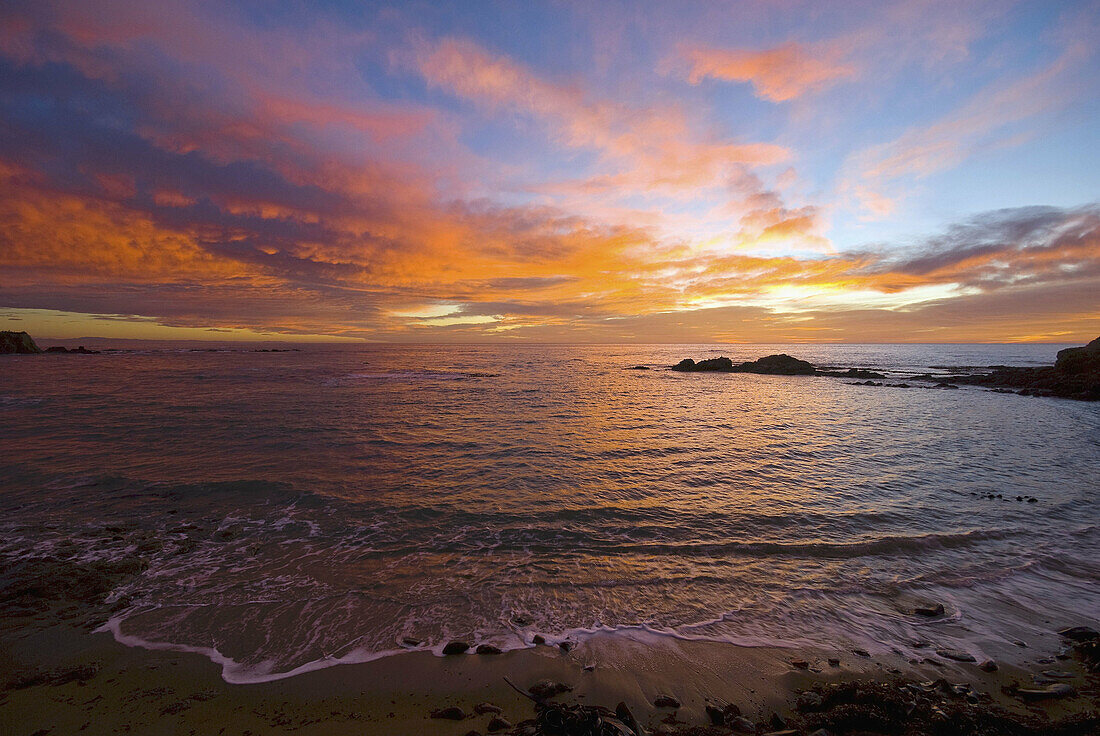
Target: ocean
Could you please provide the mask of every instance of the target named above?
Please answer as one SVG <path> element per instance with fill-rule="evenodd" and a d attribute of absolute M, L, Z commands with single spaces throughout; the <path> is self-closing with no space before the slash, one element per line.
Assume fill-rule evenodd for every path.
<path fill-rule="evenodd" d="M 667 369 L 682 358 L 724 355 L 742 361 L 782 351 L 821 365 L 872 368 L 899 379 L 938 366 L 1045 365 L 1062 345 L 368 345 L 308 346 L 293 352 L 159 348 L 98 355 L 0 356 L 0 570 L 26 558 L 145 559 L 145 571 L 110 594 L 117 610 L 106 627 L 123 644 L 201 652 L 220 664 L 231 683 L 269 680 L 335 664 L 442 648 L 451 639 L 512 649 L 614 632 L 623 636 L 691 638 L 751 646 L 844 648 L 922 657 L 930 645 L 1010 660 L 1059 626 L 1086 623 L 1100 610 L 1100 405 L 995 393 L 973 386 L 954 390 L 857 386 L 841 378 L 677 373 Z M 943 616 L 914 616 L 914 606 L 942 603 Z"/>

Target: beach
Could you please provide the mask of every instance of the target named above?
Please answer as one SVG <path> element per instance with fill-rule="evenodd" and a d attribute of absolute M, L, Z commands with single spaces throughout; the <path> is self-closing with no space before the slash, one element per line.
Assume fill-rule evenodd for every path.
<path fill-rule="evenodd" d="M 1035 659 L 1028 670 L 1008 666 L 986 673 L 974 665 L 935 658 L 937 663 L 912 666 L 899 657 L 864 658 L 849 652 L 798 652 L 666 639 L 592 638 L 566 654 L 552 646 L 492 656 L 468 655 L 441 658 L 420 651 L 367 663 L 343 665 L 268 683 L 235 686 L 222 680 L 217 666 L 199 655 L 121 647 L 107 634 L 50 622 L 51 613 L 27 627 L 27 622 L 5 617 L 0 679 L 7 684 L 0 698 L 0 724 L 11 734 L 76 734 L 146 733 L 167 734 L 451 734 L 486 733 L 494 713 L 476 714 L 477 705 L 487 703 L 500 707 L 501 717 L 514 725 L 534 717 L 534 704 L 510 687 L 504 678 L 525 687 L 547 679 L 573 688 L 554 700 L 613 708 L 623 701 L 649 733 L 678 733 L 712 724 L 705 707 L 725 707 L 732 702 L 762 733 L 775 730 L 768 725 L 774 713 L 786 722 L 798 717 L 799 694 L 817 684 L 946 681 L 971 685 L 977 703 L 957 706 L 983 712 L 1000 709 L 1042 734 L 1064 720 L 1067 733 L 1093 734 L 1100 723 L 1096 715 L 1098 683 L 1075 659 L 1057 660 L 1057 668 L 1071 673 L 1077 696 L 1029 702 L 1005 694 L 1001 688 L 1051 668 Z M 466 714 L 459 720 L 432 717 L 433 712 L 456 706 Z M 682 703 L 678 708 L 654 707 L 653 700 L 667 694 Z M 792 657 L 805 659 L 814 671 L 793 667 Z M 917 733 L 934 732 L 935 724 L 925 724 Z M 829 667 L 830 656 L 841 659 L 840 667 Z M 735 733 L 719 727 L 711 733 Z M 963 703 L 956 695 L 944 700 Z"/>

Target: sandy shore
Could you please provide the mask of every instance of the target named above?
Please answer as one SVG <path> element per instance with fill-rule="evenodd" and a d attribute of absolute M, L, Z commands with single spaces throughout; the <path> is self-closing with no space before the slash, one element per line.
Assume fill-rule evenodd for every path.
<path fill-rule="evenodd" d="M 0 732 L 16 735 L 47 734 L 439 734 L 486 733 L 492 714 L 475 715 L 475 705 L 486 702 L 499 706 L 512 725 L 534 716 L 534 703 L 510 688 L 505 678 L 524 688 L 545 678 L 574 688 L 557 700 L 612 707 L 623 700 L 649 732 L 730 733 L 728 729 L 703 729 L 711 722 L 705 707 L 736 703 L 743 716 L 767 729 L 773 713 L 797 726 L 798 692 L 839 682 L 934 681 L 970 684 L 976 708 L 1003 708 L 1033 725 L 1097 711 L 1096 679 L 1075 659 L 1058 660 L 1057 669 L 1070 673 L 1076 696 L 1027 702 L 1002 691 L 1014 682 L 1031 687 L 1033 672 L 1007 666 L 986 673 L 974 664 L 939 660 L 919 665 L 883 657 L 867 658 L 848 652 L 798 652 L 652 637 L 595 636 L 567 652 L 548 646 L 496 655 L 462 655 L 442 658 L 418 651 L 366 663 L 336 666 L 278 681 L 234 686 L 221 680 L 219 666 L 196 654 L 129 648 L 73 622 L 58 622 L 46 611 L 31 618 L 7 618 L 2 626 L 0 656 Z M 431 718 L 432 711 L 451 706 L 461 708 L 467 716 L 461 720 Z M 654 707 L 658 695 L 671 695 L 682 703 L 678 709 Z M 1097 724 L 1074 724 L 1062 733 L 1089 733 Z M 1052 668 L 1036 661 L 1034 672 Z M 840 658 L 840 666 L 829 666 L 829 657 Z M 805 670 L 791 663 L 804 659 Z"/>

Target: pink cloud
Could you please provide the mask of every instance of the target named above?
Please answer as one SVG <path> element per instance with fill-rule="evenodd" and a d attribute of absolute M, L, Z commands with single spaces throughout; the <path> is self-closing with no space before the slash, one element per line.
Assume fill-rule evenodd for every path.
<path fill-rule="evenodd" d="M 688 80 L 695 85 L 708 78 L 751 83 L 759 97 L 775 102 L 782 102 L 821 90 L 840 81 L 853 78 L 856 74 L 856 67 L 842 60 L 840 53 L 822 47 L 812 48 L 791 41 L 775 48 L 759 51 L 697 47 L 681 49 L 681 55 L 689 62 Z"/>

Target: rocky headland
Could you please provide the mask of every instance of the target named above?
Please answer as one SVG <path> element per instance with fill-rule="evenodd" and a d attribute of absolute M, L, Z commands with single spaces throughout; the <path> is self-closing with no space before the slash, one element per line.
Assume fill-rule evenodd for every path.
<path fill-rule="evenodd" d="M 916 380 L 943 382 L 954 384 L 983 386 L 997 391 L 1017 393 L 1021 395 L 1055 397 L 1087 401 L 1100 401 L 1100 337 L 1082 347 L 1070 348 L 1059 351 L 1054 365 L 1049 367 L 1022 367 L 992 366 L 984 373 L 957 370 L 947 376 L 927 374 L 913 377 Z"/>
<path fill-rule="evenodd" d="M 0 354 L 38 354 L 43 352 L 27 332 L 0 331 Z"/>

